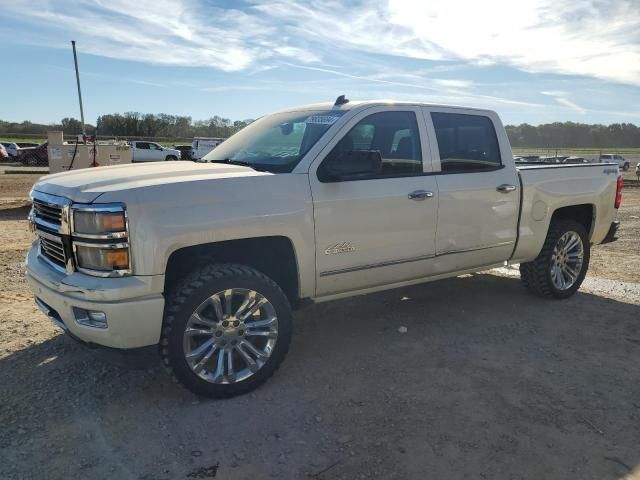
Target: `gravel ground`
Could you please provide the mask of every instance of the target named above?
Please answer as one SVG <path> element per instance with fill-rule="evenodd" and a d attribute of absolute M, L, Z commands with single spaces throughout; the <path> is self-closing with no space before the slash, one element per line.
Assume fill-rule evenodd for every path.
<path fill-rule="evenodd" d="M 593 267 L 582 291 L 567 301 L 542 300 L 528 294 L 509 268 L 309 307 L 295 314 L 295 331 L 291 350 L 280 371 L 262 388 L 242 398 L 213 401 L 199 399 L 175 384 L 153 362 L 140 369 L 141 361 L 86 350 L 59 333 L 35 307 L 22 274 L 22 260 L 31 240 L 26 223 L 25 191 L 0 176 L 0 463 L 0 479 L 45 478 L 137 479 L 215 478 L 416 479 L 428 478 L 591 479 L 640 478 L 640 471 L 629 473 L 640 464 L 640 250 L 640 189 L 627 189 L 620 214 L 623 224 L 619 241 L 593 250 Z M 27 189 L 36 177 L 14 180 Z"/>

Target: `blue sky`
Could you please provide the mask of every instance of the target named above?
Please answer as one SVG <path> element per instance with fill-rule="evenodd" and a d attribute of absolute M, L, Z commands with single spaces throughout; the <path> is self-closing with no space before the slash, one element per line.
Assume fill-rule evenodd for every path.
<path fill-rule="evenodd" d="M 93 124 L 99 114 L 130 111 L 187 115 L 200 120 L 217 114 L 232 119 L 253 118 L 288 106 L 332 100 L 343 92 L 351 99 L 389 98 L 490 108 L 499 112 L 506 123 L 572 121 L 587 123 L 640 122 L 640 0 L 528 0 L 442 1 L 376 0 L 358 2 L 259 0 L 224 2 L 205 0 L 0 0 L 3 22 L 0 52 L 4 73 L 0 78 L 0 119 L 14 121 L 54 122 L 68 116 L 79 117 L 70 40 L 77 40 L 86 120 Z"/>

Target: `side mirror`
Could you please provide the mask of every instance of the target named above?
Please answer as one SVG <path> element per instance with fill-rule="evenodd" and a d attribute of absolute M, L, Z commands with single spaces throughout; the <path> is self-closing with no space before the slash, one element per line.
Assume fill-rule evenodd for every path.
<path fill-rule="evenodd" d="M 356 180 L 362 178 L 379 175 L 382 170 L 382 157 L 379 150 L 350 150 L 330 159 L 325 165 L 321 177 L 321 181 L 337 181 Z"/>
<path fill-rule="evenodd" d="M 293 131 L 293 124 L 291 123 L 282 123 L 284 124 L 280 124 L 281 133 L 286 136 L 290 135 Z"/>

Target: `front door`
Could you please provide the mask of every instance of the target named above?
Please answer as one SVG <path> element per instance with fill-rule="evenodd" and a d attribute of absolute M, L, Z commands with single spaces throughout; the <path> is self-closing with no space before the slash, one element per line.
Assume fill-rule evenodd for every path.
<path fill-rule="evenodd" d="M 438 195 L 435 177 L 423 174 L 431 170 L 431 160 L 424 122 L 418 107 L 374 107 L 358 113 L 323 150 L 311 167 L 309 173 L 314 205 L 316 240 L 317 296 L 324 296 L 339 292 L 351 291 L 419 278 L 428 274 L 429 263 L 435 254 L 435 232 L 437 216 Z M 320 174 L 324 162 L 341 160 L 345 153 L 359 150 L 380 152 L 383 166 L 378 174 L 343 180 L 326 180 Z"/>

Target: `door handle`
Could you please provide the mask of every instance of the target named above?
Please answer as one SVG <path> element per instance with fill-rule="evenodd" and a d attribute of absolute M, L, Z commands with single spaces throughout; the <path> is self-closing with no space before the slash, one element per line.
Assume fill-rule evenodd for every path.
<path fill-rule="evenodd" d="M 517 187 L 513 185 L 506 184 L 502 184 L 497 187 L 496 188 L 497 191 L 501 193 L 506 193 L 510 192 L 515 191 Z"/>
<path fill-rule="evenodd" d="M 421 190 L 417 190 L 408 194 L 408 198 L 412 200 L 419 201 L 425 200 L 425 199 L 433 197 L 433 192 L 429 191 Z"/>

